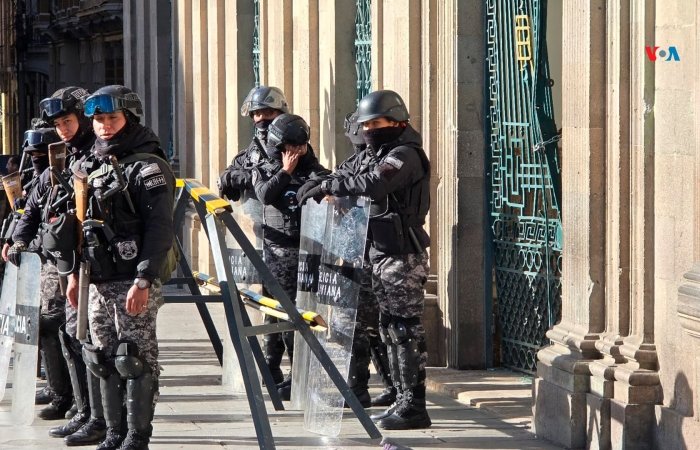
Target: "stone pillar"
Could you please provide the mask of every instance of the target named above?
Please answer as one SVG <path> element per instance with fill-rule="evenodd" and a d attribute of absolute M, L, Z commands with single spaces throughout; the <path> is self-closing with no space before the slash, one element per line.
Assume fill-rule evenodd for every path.
<path fill-rule="evenodd" d="M 484 52 L 485 30 L 483 19 L 485 12 L 485 3 L 477 0 L 463 1 L 449 0 L 440 3 L 437 12 L 437 53 L 436 90 L 437 114 L 436 147 L 432 163 L 436 171 L 437 191 L 433 211 L 440 215 L 431 249 L 436 255 L 438 268 L 438 298 L 444 317 L 447 365 L 456 368 L 482 368 L 491 364 L 491 315 L 487 307 L 491 302 L 491 269 L 486 263 L 487 248 L 491 247 L 487 210 L 486 145 L 484 135 L 484 79 L 486 56 Z"/>
<path fill-rule="evenodd" d="M 273 2 L 261 2 L 261 25 L 265 16 L 263 33 L 261 31 L 261 38 L 264 42 L 264 51 L 261 57 L 261 66 L 265 65 L 264 76 L 261 72 L 262 84 L 275 86 L 283 90 L 290 105 L 294 105 L 292 50 L 293 38 L 292 15 L 292 0 L 277 0 Z"/>
<path fill-rule="evenodd" d="M 293 4 L 293 54 L 292 61 L 293 71 L 294 113 L 303 117 L 309 125 L 311 130 L 311 144 L 315 150 L 319 148 L 320 131 L 319 106 L 319 0 L 295 0 Z"/>
<path fill-rule="evenodd" d="M 632 70 L 630 84 L 631 115 L 630 126 L 630 186 L 630 315 L 629 334 L 625 337 L 619 349 L 626 362 L 617 366 L 614 373 L 614 395 L 611 404 L 611 436 L 612 448 L 652 448 L 655 404 L 661 402 L 662 394 L 658 373 L 658 363 L 654 341 L 654 161 L 655 157 L 653 105 L 654 101 L 654 65 L 647 63 L 644 47 L 654 40 L 654 0 L 645 3 L 631 2 L 630 11 L 631 20 L 630 33 L 630 66 Z"/>
<path fill-rule="evenodd" d="M 343 122 L 346 114 L 355 110 L 355 87 L 356 79 L 354 53 L 354 19 L 356 12 L 355 2 L 345 1 L 319 1 L 319 28 L 318 101 L 320 109 L 320 140 L 318 152 L 321 163 L 328 167 L 333 167 L 351 154 L 352 150 L 344 133 Z"/>
<path fill-rule="evenodd" d="M 225 103 L 227 99 L 220 94 L 226 91 L 226 75 L 225 48 L 227 43 L 225 39 L 213 38 L 207 41 L 208 82 L 204 83 L 208 91 L 206 98 L 206 120 L 202 120 L 202 125 L 209 128 L 208 152 L 209 156 L 209 176 L 201 180 L 203 184 L 215 189 L 219 174 L 227 165 L 225 148 L 227 143 L 226 134 L 227 112 Z M 208 0 L 207 16 L 207 33 L 214 37 L 225 35 L 225 0 Z M 243 119 L 239 113 L 229 119 L 236 121 Z"/>
<path fill-rule="evenodd" d="M 151 128 L 159 136 L 162 148 L 167 152 L 171 146 L 172 121 L 171 117 L 173 90 L 172 92 L 171 39 L 171 6 L 169 0 L 126 0 L 123 7 L 124 37 L 124 84 L 139 94 L 144 104 L 144 116 L 142 123 Z"/>
<path fill-rule="evenodd" d="M 604 358 L 591 364 L 590 393 L 586 395 L 589 421 L 587 439 L 591 448 L 609 449 L 611 445 L 610 434 L 610 400 L 613 395 L 615 367 L 624 361 L 619 349 L 622 344 L 622 337 L 627 335 L 629 330 L 630 226 L 630 141 L 629 137 L 630 129 L 630 11 L 629 2 L 617 0 L 608 1 L 606 31 L 609 40 L 606 71 L 607 86 L 606 157 L 606 231 L 605 235 L 606 255 L 605 331 L 595 346 Z"/>
<path fill-rule="evenodd" d="M 173 25 L 173 34 L 174 38 L 173 53 L 174 99 L 174 139 L 175 157 L 179 160 L 180 176 L 185 177 L 194 177 L 193 157 L 194 135 L 193 87 L 192 66 L 192 44 L 193 40 L 191 11 L 192 7 L 192 0 L 177 0 L 174 4 Z"/>
<path fill-rule="evenodd" d="M 586 394 L 589 389 L 589 361 L 600 356 L 594 343 L 604 328 L 605 256 L 605 170 L 605 133 L 606 115 L 604 99 L 606 74 L 605 67 L 606 44 L 605 27 L 606 2 L 602 0 L 573 0 L 564 3 L 563 22 L 563 92 L 569 93 L 563 104 L 563 145 L 567 157 L 563 159 L 563 223 L 564 235 L 562 293 L 562 321 L 547 333 L 553 344 L 538 352 L 537 376 L 534 382 L 533 430 L 540 436 L 569 448 L 583 448 L 586 444 Z"/>

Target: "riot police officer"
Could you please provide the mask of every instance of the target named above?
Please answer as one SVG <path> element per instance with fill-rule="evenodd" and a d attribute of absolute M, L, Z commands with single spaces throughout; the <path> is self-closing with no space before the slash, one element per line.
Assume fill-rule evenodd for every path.
<path fill-rule="evenodd" d="M 395 401 L 396 393 L 391 378 L 386 346 L 380 339 L 378 329 L 379 306 L 372 285 L 372 269 L 369 257 L 370 241 L 366 246 L 360 281 L 361 288 L 358 297 L 357 313 L 353 337 L 352 352 L 348 377 L 348 384 L 360 401 L 365 407 L 374 406 L 389 406 Z M 345 134 L 353 148 L 353 154 L 337 166 L 331 175 L 325 178 L 309 180 L 297 193 L 298 199 L 303 199 L 306 193 L 315 187 L 319 186 L 324 179 L 335 178 L 341 179 L 351 177 L 358 171 L 357 167 L 368 167 L 375 161 L 366 151 L 366 144 L 362 135 L 362 126 L 357 121 L 357 111 L 347 115 L 344 122 Z M 370 360 L 374 363 L 375 368 L 381 379 L 385 389 L 376 398 L 370 398 L 368 387 L 370 376 L 369 366 Z"/>
<path fill-rule="evenodd" d="M 101 164 L 89 176 L 90 193 L 87 219 L 83 224 L 83 258 L 90 266 L 89 324 L 92 343 L 83 345 L 83 356 L 88 369 L 99 377 L 103 410 L 107 428 L 106 438 L 97 446 L 99 450 L 115 449 L 128 450 L 147 449 L 152 430 L 151 424 L 158 387 L 158 348 L 155 328 L 158 309 L 163 304 L 162 281 L 168 278 L 174 267 L 174 260 L 171 256 L 174 239 L 172 216 L 174 193 L 174 177 L 156 136 L 150 129 L 140 124 L 143 108 L 139 96 L 125 86 L 111 85 L 99 89 L 85 100 L 85 115 L 92 119 L 96 140 L 91 152 Z M 78 276 L 74 274 L 69 278 L 68 299 L 75 307 L 78 299 Z M 122 425 L 123 385 L 126 389 L 127 432 Z"/>
<path fill-rule="evenodd" d="M 49 430 L 49 434 L 54 437 L 64 437 L 67 445 L 84 445 L 97 443 L 104 438 L 106 431 L 99 389 L 99 379 L 86 369 L 82 356 L 82 345 L 76 336 L 77 326 L 77 310 L 70 303 L 66 302 L 66 324 L 60 327 L 59 335 L 64 356 L 67 362 L 74 394 L 76 413 L 67 424 Z M 77 161 L 93 161 L 90 151 L 95 141 L 95 135 L 90 121 L 84 114 L 84 101 L 89 95 L 88 91 L 80 87 L 70 86 L 56 91 L 49 97 L 40 102 L 41 117 L 54 125 L 57 133 L 67 147 L 67 168 Z M 55 221 L 53 223 L 44 225 L 47 229 L 44 235 L 44 247 L 64 247 L 68 240 L 75 241 L 71 238 L 77 234 L 74 226 L 67 229 L 65 222 Z M 69 273 L 75 269 L 74 264 L 69 264 Z M 91 166 L 83 165 L 84 170 L 90 171 Z M 66 210 L 62 209 L 59 214 L 67 214 Z"/>
<path fill-rule="evenodd" d="M 296 198 L 297 191 L 308 179 L 327 175 L 329 171 L 320 164 L 309 143 L 310 134 L 308 125 L 299 115 L 283 114 L 276 117 L 269 127 L 266 150 L 268 160 L 253 169 L 252 181 L 257 198 L 264 204 L 263 216 L 264 218 L 263 229 L 264 236 L 263 253 L 266 264 L 292 301 L 296 300 L 301 211 Z M 267 364 L 274 378 L 283 378 L 280 366 L 285 347 L 291 364 L 293 358 L 294 332 L 266 334 L 264 338 Z M 288 399 L 291 391 L 291 378 L 280 386 L 280 393 L 284 399 Z M 277 319 L 266 315 L 265 323 L 275 323 Z"/>
<path fill-rule="evenodd" d="M 363 135 L 366 145 L 366 155 L 356 158 L 352 177 L 326 179 L 319 185 L 308 190 L 301 199 L 302 203 L 310 198 L 320 199 L 325 195 L 343 196 L 366 195 L 373 200 L 369 225 L 371 236 L 370 258 L 373 272 L 372 281 L 380 309 L 379 329 L 382 340 L 387 346 L 392 379 L 397 392 L 397 401 L 384 413 L 373 417 L 383 429 L 412 429 L 425 428 L 431 425 L 425 402 L 425 384 L 427 353 L 424 328 L 421 322 L 424 306 L 423 286 L 428 277 L 428 259 L 426 254 L 429 238 L 423 227 L 429 206 L 429 192 L 430 170 L 428 158 L 423 150 L 421 137 L 409 124 L 409 114 L 402 98 L 395 92 L 388 90 L 371 92 L 361 100 L 358 106 L 358 122 L 363 124 Z M 372 160 L 370 164 L 364 164 L 365 156 Z"/>
<path fill-rule="evenodd" d="M 61 419 L 70 408 L 73 400 L 71 383 L 66 362 L 63 357 L 58 332 L 59 328 L 65 321 L 65 298 L 61 292 L 59 279 L 61 275 L 54 257 L 43 247 L 39 225 L 53 215 L 48 209 L 47 204 L 52 202 L 58 194 L 52 196 L 50 173 L 47 169 L 49 164 L 48 155 L 48 145 L 61 141 L 53 128 L 42 122 L 36 122 L 40 128 L 29 130 L 24 134 L 24 152 L 30 155 L 34 172 L 31 182 L 25 187 L 26 197 L 24 211 L 17 223 L 12 236 L 12 245 L 7 249 L 7 260 L 19 266 L 22 251 L 43 251 L 44 256 L 41 273 L 41 306 L 39 331 L 41 352 L 46 372 L 47 382 L 51 399 L 47 406 L 39 412 L 39 417 L 46 420 Z"/>
<path fill-rule="evenodd" d="M 223 172 L 218 181 L 220 194 L 233 201 L 237 201 L 246 196 L 254 196 L 254 192 L 252 180 L 252 168 L 263 162 L 268 157 L 265 148 L 267 143 L 268 129 L 273 120 L 282 113 L 289 113 L 288 103 L 283 93 L 279 88 L 271 86 L 261 86 L 252 88 L 241 107 L 241 116 L 249 117 L 254 121 L 255 133 L 253 139 L 247 148 L 239 152 L 233 160 L 230 166 Z"/>

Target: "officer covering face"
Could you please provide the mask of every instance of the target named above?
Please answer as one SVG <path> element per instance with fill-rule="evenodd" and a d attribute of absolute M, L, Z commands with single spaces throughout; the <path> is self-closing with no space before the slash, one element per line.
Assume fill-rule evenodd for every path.
<path fill-rule="evenodd" d="M 113 85 L 99 89 L 85 100 L 85 115 L 90 117 L 97 137 L 92 152 L 101 164 L 88 176 L 89 192 L 87 219 L 83 223 L 83 260 L 90 268 L 89 324 L 92 343 L 83 345 L 83 354 L 86 365 L 99 379 L 107 431 L 105 440 L 97 448 L 147 449 L 152 430 L 151 423 L 158 384 L 158 349 L 155 326 L 158 309 L 163 304 L 162 283 L 175 268 L 170 257 L 174 238 L 172 216 L 174 189 L 174 177 L 156 136 L 150 129 L 140 124 L 143 108 L 139 96 L 125 86 Z M 69 278 L 68 298 L 75 307 L 77 300 L 77 275 Z M 127 433 L 122 422 L 122 385 L 126 385 Z"/>
<path fill-rule="evenodd" d="M 333 177 L 306 191 L 300 199 L 302 204 L 311 198 L 319 200 L 325 195 L 342 196 L 358 195 L 371 197 L 373 204 L 369 224 L 371 236 L 370 258 L 372 265 L 372 283 L 380 308 L 379 328 L 382 341 L 387 345 L 392 380 L 397 391 L 397 400 L 386 412 L 372 417 L 385 429 L 411 429 L 428 427 L 432 424 L 425 407 L 425 366 L 427 359 L 424 328 L 421 322 L 424 305 L 423 286 L 428 276 L 428 260 L 425 250 L 429 244 L 429 238 L 423 227 L 429 206 L 429 189 L 430 173 L 429 162 L 423 150 L 421 137 L 408 123 L 409 115 L 403 100 L 396 92 L 385 90 L 370 93 L 360 101 L 357 112 L 366 148 L 360 151 L 346 177 Z"/>
<path fill-rule="evenodd" d="M 266 263 L 292 301 L 296 300 L 301 211 L 297 201 L 297 191 L 308 179 L 323 176 L 329 173 L 318 161 L 308 141 L 310 136 L 308 124 L 299 116 L 291 114 L 281 114 L 274 119 L 268 130 L 266 151 L 268 159 L 253 169 L 252 181 L 257 198 L 264 204 L 263 216 L 264 220 L 263 227 L 264 239 L 263 252 Z M 264 335 L 266 360 L 274 379 L 279 382 L 283 377 L 280 364 L 286 348 L 291 363 L 293 356 L 293 332 L 287 332 Z M 291 391 L 291 382 L 289 378 L 280 388 L 282 397 L 287 400 Z M 276 318 L 265 316 L 266 323 L 277 322 Z"/>

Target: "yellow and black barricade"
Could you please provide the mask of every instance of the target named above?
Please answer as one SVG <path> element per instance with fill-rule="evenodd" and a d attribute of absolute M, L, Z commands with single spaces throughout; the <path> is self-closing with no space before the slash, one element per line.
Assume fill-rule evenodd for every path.
<path fill-rule="evenodd" d="M 260 449 L 275 449 L 275 444 L 262 394 L 261 384 L 255 368 L 257 364 L 275 410 L 284 410 L 283 406 L 257 338 L 261 335 L 293 330 L 300 333 L 368 434 L 373 439 L 380 439 L 382 435 L 369 417 L 353 392 L 311 330 L 326 327 L 324 319 L 313 312 L 300 310 L 289 298 L 232 215 L 232 208 L 230 203 L 216 195 L 195 179 L 177 179 L 178 192 L 174 213 L 175 230 L 181 229 L 188 205 L 191 199 L 210 242 L 216 269 L 216 278 L 192 270 L 184 255 L 183 247 L 178 237 L 177 242 L 181 256 L 179 266 L 183 276 L 171 279 L 167 284 L 187 285 L 191 295 L 165 295 L 165 301 L 169 303 L 195 303 L 218 358 L 222 363 L 222 344 L 206 306 L 206 302 L 223 302 L 229 336 L 236 352 L 243 379 Z M 226 254 L 224 227 L 228 230 L 260 275 L 262 282 L 275 298 L 265 297 L 245 289 L 239 290 L 233 278 L 232 269 Z M 252 326 L 245 305 L 286 320 L 277 323 Z M 205 283 L 215 287 L 213 294 L 203 296 L 199 287 Z"/>

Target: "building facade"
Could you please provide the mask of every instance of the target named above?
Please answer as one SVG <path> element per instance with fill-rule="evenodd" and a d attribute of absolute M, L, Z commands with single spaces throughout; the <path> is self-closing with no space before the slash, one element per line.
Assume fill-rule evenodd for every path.
<path fill-rule="evenodd" d="M 366 90 L 394 89 L 407 101 L 412 123 L 422 134 L 432 167 L 432 204 L 427 227 L 431 233 L 429 305 L 426 315 L 432 365 L 464 369 L 488 367 L 500 362 L 517 368 L 519 358 L 536 366 L 533 394 L 535 432 L 570 448 L 691 448 L 699 438 L 700 324 L 700 203 L 700 137 L 699 1 L 687 0 L 673 3 L 575 0 L 564 2 L 487 0 L 376 0 L 338 1 L 302 0 L 149 0 L 139 3 L 144 10 L 172 13 L 172 55 L 159 51 L 127 59 L 125 71 L 130 74 L 147 60 L 151 69 L 172 62 L 174 146 L 182 176 L 193 177 L 214 189 L 219 174 L 250 140 L 252 124 L 238 113 L 243 99 L 256 83 L 278 86 L 285 91 L 293 112 L 304 116 L 312 127 L 312 142 L 324 164 L 331 167 L 350 153 L 342 128 L 343 119 Z M 502 309 L 508 296 L 523 302 L 514 308 L 513 328 L 533 322 L 548 335 L 539 344 L 505 335 Z M 200 268 L 214 272 L 201 226 L 193 216 L 187 224 L 185 248 Z M 143 49 L 159 48 L 164 36 L 141 23 L 129 37 Z M 157 72 L 142 72 L 139 92 L 163 92 Z M 521 208 L 507 212 L 508 226 L 494 214 L 503 199 Z M 147 96 L 147 110 L 165 104 L 160 94 Z M 503 235 L 513 238 L 501 255 L 497 248 Z M 546 136 L 556 137 L 560 127 L 562 142 L 543 145 Z M 514 356 L 509 361 L 504 353 L 509 338 Z M 523 256 L 524 265 L 519 269 L 507 265 Z M 142 20 L 130 14 L 125 28 Z"/>
<path fill-rule="evenodd" d="M 117 0 L 7 0 L 0 5 L 0 21 L 2 25 L 0 32 L 0 99 L 3 112 L 0 116 L 0 134 L 4 154 L 17 153 L 21 146 L 22 133 L 29 127 L 31 119 L 38 114 L 38 102 L 62 86 L 77 85 L 93 91 L 104 84 L 124 83 L 122 2 Z"/>

